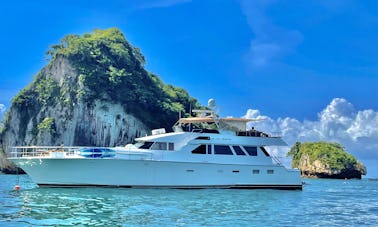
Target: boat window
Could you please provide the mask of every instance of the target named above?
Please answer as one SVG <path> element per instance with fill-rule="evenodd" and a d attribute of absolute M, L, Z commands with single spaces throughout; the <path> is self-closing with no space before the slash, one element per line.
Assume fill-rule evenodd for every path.
<path fill-rule="evenodd" d="M 254 147 L 244 146 L 244 148 L 250 156 L 257 156 L 257 147 Z"/>
<path fill-rule="evenodd" d="M 200 145 L 200 146 L 193 150 L 192 153 L 193 154 L 206 154 L 206 145 Z"/>
<path fill-rule="evenodd" d="M 167 150 L 167 143 L 165 142 L 155 142 L 151 147 L 150 149 L 155 150 Z"/>
<path fill-rule="evenodd" d="M 221 145 L 214 145 L 214 154 L 227 155 L 233 155 L 233 154 L 229 146 Z"/>
<path fill-rule="evenodd" d="M 211 129 L 205 128 L 202 130 L 202 133 L 208 133 L 219 134 L 219 131 L 215 129 Z"/>
<path fill-rule="evenodd" d="M 174 150 L 174 143 L 168 143 L 169 147 L 169 150 Z"/>
<path fill-rule="evenodd" d="M 261 170 L 255 169 L 251 172 L 254 174 L 259 174 L 261 172 L 259 171 Z"/>
<path fill-rule="evenodd" d="M 266 156 L 270 157 L 268 156 L 270 156 L 266 149 L 264 147 L 260 147 L 260 148 L 263 152 L 265 155 Z"/>
<path fill-rule="evenodd" d="M 210 140 L 210 137 L 202 136 L 200 136 L 195 139 L 196 140 Z"/>
<path fill-rule="evenodd" d="M 209 145 L 211 144 L 207 145 L 207 154 L 212 154 L 211 145 Z"/>
<path fill-rule="evenodd" d="M 267 170 L 267 174 L 274 174 L 274 170 Z"/>
<path fill-rule="evenodd" d="M 151 145 L 152 147 L 153 142 L 144 142 L 144 144 L 143 145 L 138 148 L 140 149 L 150 149 Z"/>
<path fill-rule="evenodd" d="M 244 151 L 239 147 L 241 146 L 233 146 L 233 148 L 236 154 L 239 155 L 246 155 Z"/>

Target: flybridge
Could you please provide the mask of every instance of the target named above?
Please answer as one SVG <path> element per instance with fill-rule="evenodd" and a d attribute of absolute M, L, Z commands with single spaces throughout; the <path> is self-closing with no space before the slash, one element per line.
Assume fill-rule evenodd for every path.
<path fill-rule="evenodd" d="M 237 118 L 221 118 L 212 110 L 194 110 L 192 111 L 198 115 L 196 117 L 184 118 L 180 118 L 174 126 L 174 132 L 189 132 L 193 131 L 205 133 L 214 133 L 218 134 L 223 131 L 234 132 L 238 136 L 263 137 L 271 137 L 266 133 L 258 131 L 253 128 L 247 131 L 247 122 L 254 122 L 263 120 L 265 119 L 259 119 Z"/>
<path fill-rule="evenodd" d="M 249 136 L 264 137 L 268 137 L 268 134 L 257 131 L 253 129 L 248 131 L 247 128 L 247 122 L 254 122 L 264 120 L 264 119 L 233 118 L 232 117 L 220 118 L 218 114 L 218 108 L 214 99 L 209 99 L 208 104 L 208 110 L 193 110 L 191 111 L 197 115 L 194 117 L 184 118 L 180 118 L 174 126 L 174 132 L 197 130 L 195 131 L 210 133 L 220 133 L 220 131 L 230 131 L 234 132 L 239 136 Z"/>

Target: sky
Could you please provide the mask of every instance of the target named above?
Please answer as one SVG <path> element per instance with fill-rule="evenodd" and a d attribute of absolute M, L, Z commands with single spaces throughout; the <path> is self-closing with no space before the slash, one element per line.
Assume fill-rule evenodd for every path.
<path fill-rule="evenodd" d="M 67 34 L 83 34 L 94 30 L 118 27 L 132 44 L 140 49 L 147 61 L 146 68 L 159 76 L 165 82 L 185 89 L 202 104 L 206 105 L 209 98 L 215 99 L 222 116 L 266 118 L 255 126 L 269 131 L 278 130 L 290 146 L 297 141 L 332 141 L 342 143 L 347 150 L 368 166 L 368 177 L 378 177 L 378 2 L 374 0 L 361 1 L 357 0 L 306 0 L 294 0 L 288 1 L 262 0 L 153 0 L 139 1 L 123 0 L 103 1 L 99 0 L 83 1 L 28 1 L 14 0 L 3 2 L 0 11 L 1 34 L 0 39 L 0 117 L 9 109 L 11 100 L 19 91 L 32 81 L 34 75 L 47 64 L 45 52 Z M 287 150 L 277 150 L 281 157 Z"/>

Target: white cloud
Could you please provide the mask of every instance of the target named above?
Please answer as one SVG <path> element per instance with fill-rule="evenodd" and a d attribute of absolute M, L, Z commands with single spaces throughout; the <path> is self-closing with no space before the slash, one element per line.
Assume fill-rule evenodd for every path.
<path fill-rule="evenodd" d="M 253 126 L 258 130 L 274 133 L 279 131 L 290 147 L 297 141 L 303 142 L 306 141 L 331 141 L 340 143 L 345 147 L 347 151 L 351 153 L 360 160 L 378 160 L 378 112 L 370 109 L 357 111 L 351 103 L 342 98 L 334 98 L 326 108 L 319 113 L 317 121 L 301 121 L 290 117 L 274 119 L 262 115 L 259 110 L 249 109 L 244 117 L 249 118 L 267 118 L 263 121 L 250 123 L 249 127 Z M 289 148 L 276 148 L 272 151 L 284 157 Z M 374 165 L 372 168 L 376 168 Z"/>
<path fill-rule="evenodd" d="M 246 61 L 253 67 L 263 67 L 268 65 L 284 55 L 294 51 L 297 46 L 302 42 L 302 34 L 297 30 L 283 28 L 276 25 L 270 20 L 266 14 L 266 9 L 275 1 L 261 0 L 241 0 L 241 8 L 247 19 L 247 21 L 255 37 L 250 44 L 250 49 L 246 57 Z"/>

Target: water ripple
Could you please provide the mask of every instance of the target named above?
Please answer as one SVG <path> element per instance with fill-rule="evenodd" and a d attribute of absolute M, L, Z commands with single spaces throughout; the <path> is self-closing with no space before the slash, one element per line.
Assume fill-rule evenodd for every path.
<path fill-rule="evenodd" d="M 74 225 L 139 226 L 252 226 L 256 225 L 263 226 L 361 226 L 378 226 L 378 182 L 365 180 L 351 180 L 347 182 L 336 180 L 306 180 L 306 185 L 303 191 L 257 190 L 219 190 L 215 189 L 197 190 L 151 189 L 93 188 L 39 188 L 26 176 L 20 177 L 22 190 L 16 192 L 12 188 L 16 177 L 9 175 L 0 175 L 0 226 L 70 226 Z"/>

